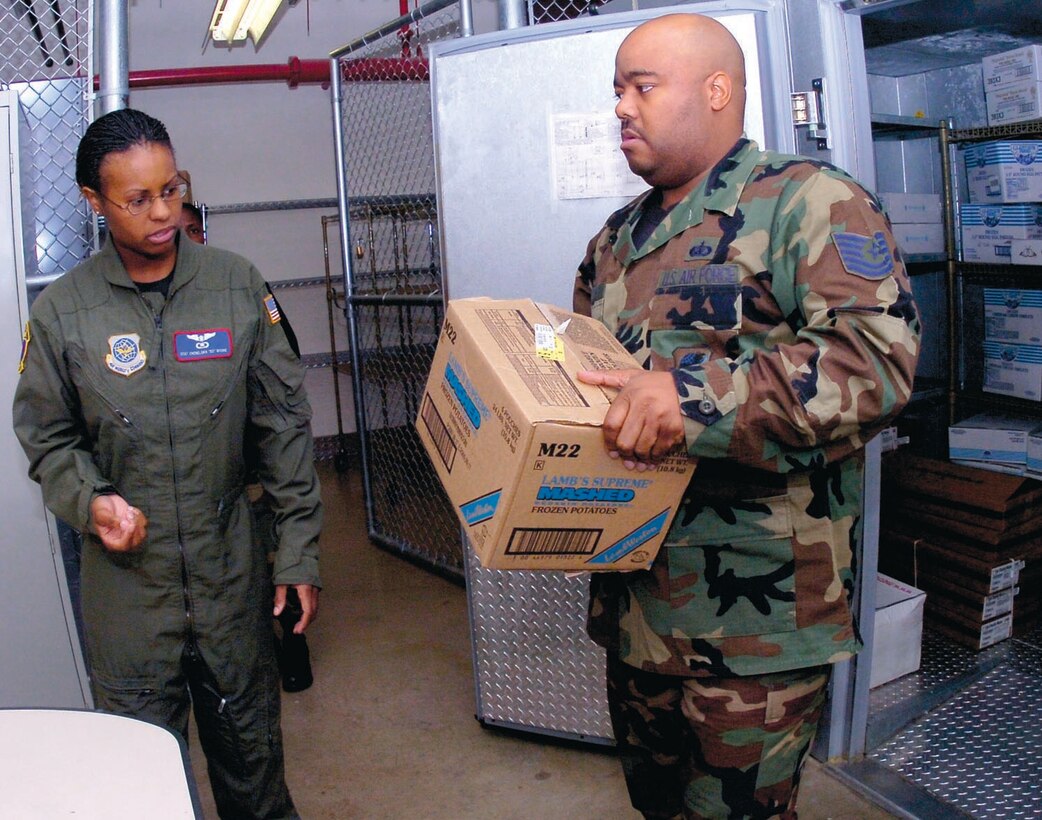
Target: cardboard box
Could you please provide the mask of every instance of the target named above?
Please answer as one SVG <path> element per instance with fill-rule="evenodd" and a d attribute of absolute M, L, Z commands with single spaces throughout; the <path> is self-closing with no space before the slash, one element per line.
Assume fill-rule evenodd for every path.
<path fill-rule="evenodd" d="M 928 595 L 926 609 L 940 615 L 957 613 L 974 624 L 980 624 L 1014 611 L 1014 601 L 1019 592 L 1019 587 L 1015 586 L 987 594 L 980 594 L 938 577 L 922 574 L 920 578 L 921 587 Z"/>
<path fill-rule="evenodd" d="M 1026 468 L 1026 475 L 1033 478 L 1042 479 L 1042 425 L 1029 433 L 1027 441 Z"/>
<path fill-rule="evenodd" d="M 993 205 L 967 204 L 960 207 L 960 220 L 963 260 L 970 262 L 995 262 L 1011 264 L 1011 242 L 1016 239 L 1042 239 L 1042 205 Z"/>
<path fill-rule="evenodd" d="M 627 469 L 606 453 L 600 427 L 611 400 L 604 390 L 577 381 L 577 370 L 637 367 L 636 363 L 601 322 L 527 300 L 465 299 L 450 301 L 416 424 L 419 436 L 483 566 L 496 569 L 566 570 L 629 570 L 649 567 L 675 514 L 695 465 L 685 454 L 676 454 L 645 473 Z"/>
<path fill-rule="evenodd" d="M 942 224 L 942 208 L 940 194 L 916 194 L 901 192 L 877 192 L 877 196 L 892 223 L 896 224 L 919 223 Z"/>
<path fill-rule="evenodd" d="M 1027 560 L 1017 557 L 988 558 L 975 555 L 972 551 L 960 547 L 959 542 L 940 536 L 923 536 L 895 530 L 888 526 L 881 531 L 879 551 L 879 571 L 913 586 L 924 588 L 930 579 L 937 579 L 981 595 L 991 595 L 1016 586 L 1024 573 L 1026 584 L 1033 583 L 1042 569 L 1042 559 L 1031 557 L 1032 569 L 1030 574 L 1026 572 Z M 1029 552 L 1034 548 L 1026 547 L 1024 552 Z M 1014 548 L 1011 552 L 1022 553 Z"/>
<path fill-rule="evenodd" d="M 1042 201 L 1042 140 L 1000 140 L 970 144 L 964 151 L 964 156 L 970 202 L 981 204 L 1029 203 Z"/>
<path fill-rule="evenodd" d="M 1042 117 L 1042 83 L 1031 79 L 986 92 L 986 103 L 988 126 L 994 126 L 1032 120 Z"/>
<path fill-rule="evenodd" d="M 1037 426 L 1037 420 L 998 414 L 981 413 L 949 427 L 949 454 L 951 458 L 972 461 L 987 461 L 1008 464 L 1021 465 L 1026 464 L 1027 434 Z"/>
<path fill-rule="evenodd" d="M 943 224 L 935 223 L 894 223 L 891 228 L 896 242 L 903 254 L 939 254 L 944 253 L 945 248 Z"/>
<path fill-rule="evenodd" d="M 951 458 L 952 463 L 964 466 L 969 466 L 993 472 L 997 472 L 1017 476 L 1026 476 L 1026 467 L 1023 465 L 1014 465 L 997 462 L 987 461 L 975 461 L 956 458 Z"/>
<path fill-rule="evenodd" d="M 926 596 L 924 592 L 883 574 L 878 574 L 876 589 L 876 607 L 870 679 L 870 688 L 878 686 L 920 669 L 923 615 Z"/>
<path fill-rule="evenodd" d="M 987 56 L 982 59 L 982 73 L 986 92 L 991 92 L 1023 81 L 1042 82 L 1042 46 L 1034 44 Z"/>
<path fill-rule="evenodd" d="M 979 651 L 1009 638 L 1012 633 L 1013 617 L 1011 613 L 981 624 L 975 623 L 968 623 L 957 615 L 949 613 L 938 614 L 927 613 L 924 620 L 930 628 L 969 648 Z"/>
<path fill-rule="evenodd" d="M 1025 239 L 1023 240 L 1012 240 L 1011 245 L 1011 263 L 1015 265 L 1032 265 L 1037 266 L 1042 265 L 1042 239 Z"/>
<path fill-rule="evenodd" d="M 1042 482 L 958 465 L 945 460 L 927 458 L 904 451 L 887 455 L 883 465 L 882 499 L 881 512 L 889 528 L 920 536 L 939 533 L 949 540 L 957 540 L 959 548 L 989 560 L 995 558 L 1026 557 L 1033 546 L 1020 543 L 1042 529 Z M 1042 543 L 1037 549 L 1042 554 Z"/>
<path fill-rule="evenodd" d="M 1029 290 L 994 288 L 985 287 L 983 291 L 985 326 L 985 339 L 1008 343 L 1036 345 L 1042 344 L 1042 290 Z"/>
<path fill-rule="evenodd" d="M 1021 345 L 985 340 L 982 344 L 984 356 L 984 374 L 982 387 L 983 391 L 1036 401 L 1042 400 L 1042 345 Z"/>

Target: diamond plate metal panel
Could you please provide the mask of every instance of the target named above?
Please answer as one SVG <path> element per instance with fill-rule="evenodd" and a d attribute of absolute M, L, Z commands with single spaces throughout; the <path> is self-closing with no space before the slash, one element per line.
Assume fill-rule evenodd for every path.
<path fill-rule="evenodd" d="M 1010 818 L 1042 815 L 1042 791 L 1037 787 L 1042 777 L 1042 649 L 1038 630 L 1034 634 L 994 646 L 991 661 L 999 660 L 994 669 L 869 754 L 868 758 L 904 777 L 937 798 L 976 818 Z M 939 640 L 929 647 L 924 643 L 924 656 L 940 656 L 925 673 L 926 677 L 964 672 L 974 662 L 963 656 L 964 650 Z"/>
<path fill-rule="evenodd" d="M 979 652 L 957 644 L 926 628 L 923 632 L 920 670 L 915 673 L 907 675 L 871 690 L 870 711 L 877 712 L 898 705 L 923 692 L 931 692 L 972 673 L 994 666 L 1010 655 L 1012 643 L 1008 641 L 1001 642 Z"/>
<path fill-rule="evenodd" d="M 549 572 L 505 572 L 482 568 L 472 549 L 467 549 L 467 581 L 478 704 L 478 718 L 488 724 L 495 724 L 603 743 L 613 742 L 604 683 L 605 653 L 585 635 L 589 578 Z"/>

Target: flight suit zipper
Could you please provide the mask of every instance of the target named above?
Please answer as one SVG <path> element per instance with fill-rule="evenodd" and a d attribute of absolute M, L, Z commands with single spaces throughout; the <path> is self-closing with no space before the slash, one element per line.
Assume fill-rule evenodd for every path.
<path fill-rule="evenodd" d="M 189 645 L 195 645 L 194 622 L 190 590 L 188 564 L 183 542 L 179 486 L 177 478 L 176 452 L 172 425 L 165 355 L 166 346 L 163 330 L 163 314 L 170 297 L 165 298 L 162 308 L 157 313 L 148 301 L 141 296 L 153 317 L 158 337 L 158 349 L 157 364 L 162 374 L 165 414 L 172 471 L 172 485 L 174 493 L 177 544 L 179 551 L 186 633 Z"/>

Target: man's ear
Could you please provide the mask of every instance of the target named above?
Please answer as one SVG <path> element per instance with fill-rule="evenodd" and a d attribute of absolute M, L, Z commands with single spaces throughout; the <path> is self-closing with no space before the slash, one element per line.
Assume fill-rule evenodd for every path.
<path fill-rule="evenodd" d="M 721 111 L 729 104 L 732 98 L 732 81 L 730 76 L 726 73 L 722 71 L 718 71 L 711 74 L 706 81 L 706 85 L 708 90 L 710 107 L 715 111 Z"/>

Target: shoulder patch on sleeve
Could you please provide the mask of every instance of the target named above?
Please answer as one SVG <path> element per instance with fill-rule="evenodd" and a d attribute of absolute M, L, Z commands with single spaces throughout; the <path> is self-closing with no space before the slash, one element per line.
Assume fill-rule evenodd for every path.
<path fill-rule="evenodd" d="M 263 300 L 265 309 L 269 318 L 270 324 L 275 325 L 281 321 L 281 315 L 274 296 L 269 293 Z"/>
<path fill-rule="evenodd" d="M 892 251 L 884 233 L 880 230 L 871 236 L 852 233 L 833 231 L 832 237 L 843 265 L 848 273 L 870 280 L 882 279 L 894 273 L 895 267 Z"/>

